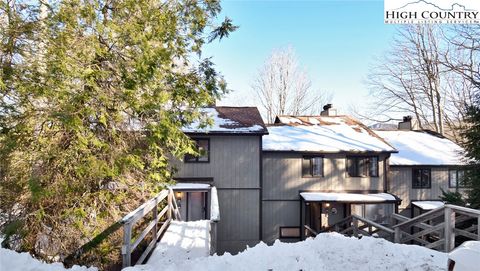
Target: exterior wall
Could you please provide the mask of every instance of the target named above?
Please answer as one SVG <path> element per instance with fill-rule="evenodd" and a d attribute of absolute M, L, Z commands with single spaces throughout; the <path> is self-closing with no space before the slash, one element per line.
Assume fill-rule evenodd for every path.
<path fill-rule="evenodd" d="M 221 254 L 225 252 L 237 253 L 245 249 L 247 245 L 254 245 L 260 241 L 260 210 L 261 206 L 260 197 L 260 176 L 261 136 L 232 135 L 220 136 L 192 136 L 192 138 L 210 138 L 210 163 L 191 163 L 175 162 L 178 171 L 174 177 L 179 178 L 194 178 L 198 182 L 203 178 L 212 180 L 211 184 L 217 187 L 219 200 L 220 214 L 220 221 L 218 225 L 218 243 L 217 253 Z"/>
<path fill-rule="evenodd" d="M 442 193 L 441 189 L 448 191 L 455 191 L 455 188 L 449 188 L 449 167 L 434 167 L 422 166 L 422 168 L 431 168 L 431 188 L 412 188 L 412 171 L 414 167 L 410 166 L 392 166 L 391 164 L 389 174 L 389 192 L 399 197 L 402 201 L 401 205 L 399 205 L 399 211 L 402 215 L 411 216 L 411 200 L 439 200 Z M 459 189 L 460 192 L 464 192 L 466 189 Z"/>
<path fill-rule="evenodd" d="M 328 191 L 335 191 L 339 192 L 346 191 L 384 191 L 385 175 L 385 162 L 388 156 L 387 154 L 374 155 L 379 157 L 379 177 L 347 177 L 346 166 L 346 154 L 321 154 L 324 158 L 324 177 L 302 177 L 302 160 L 304 155 L 312 155 L 294 152 L 264 152 L 262 157 L 263 163 L 263 183 L 262 202 L 263 206 L 262 217 L 263 230 L 262 231 L 263 242 L 270 243 L 279 238 L 279 227 L 300 227 L 300 199 L 299 192 L 303 190 Z"/>

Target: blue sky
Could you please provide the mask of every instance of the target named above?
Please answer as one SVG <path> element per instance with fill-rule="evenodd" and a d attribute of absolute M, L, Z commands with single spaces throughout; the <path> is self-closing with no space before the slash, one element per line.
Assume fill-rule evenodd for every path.
<path fill-rule="evenodd" d="M 207 45 L 203 53 L 205 57 L 212 56 L 217 68 L 225 77 L 229 88 L 234 90 L 219 103 L 223 105 L 257 105 L 251 90 L 251 84 L 260 68 L 273 49 L 289 46 L 294 48 L 301 64 L 308 71 L 313 83 L 313 90 L 327 90 L 333 93 L 333 103 L 342 113 L 347 113 L 350 105 L 361 105 L 368 102 L 368 90 L 364 82 L 374 58 L 379 57 L 388 49 L 397 26 L 383 24 L 383 0 L 366 1 L 362 0 L 319 0 L 317 1 L 223 1 L 221 19 L 228 15 L 240 28 L 224 40 Z"/>

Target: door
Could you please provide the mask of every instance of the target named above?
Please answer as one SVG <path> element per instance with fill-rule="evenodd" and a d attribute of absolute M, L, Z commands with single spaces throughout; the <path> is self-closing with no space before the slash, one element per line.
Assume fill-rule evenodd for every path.
<path fill-rule="evenodd" d="M 188 192 L 187 195 L 188 199 L 187 200 L 187 217 L 186 221 L 193 221 L 206 219 L 206 193 L 204 192 Z"/>

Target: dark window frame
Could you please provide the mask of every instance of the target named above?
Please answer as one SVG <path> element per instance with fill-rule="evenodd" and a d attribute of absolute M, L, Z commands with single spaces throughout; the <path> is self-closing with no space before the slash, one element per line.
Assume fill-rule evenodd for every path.
<path fill-rule="evenodd" d="M 301 228 L 297 226 L 280 226 L 279 229 L 279 238 L 282 239 L 297 239 L 301 238 Z M 298 236 L 283 236 L 282 233 L 282 229 L 298 229 Z"/>
<path fill-rule="evenodd" d="M 463 175 L 465 179 L 465 171 L 464 169 L 454 168 L 450 168 L 448 171 L 448 184 L 449 188 L 467 188 L 467 185 L 463 182 L 463 184 L 461 184 L 462 182 L 460 182 L 459 177 L 459 171 L 463 171 Z M 451 176 L 450 172 L 453 171 L 455 171 L 456 179 L 456 186 L 451 186 Z"/>
<path fill-rule="evenodd" d="M 201 138 L 191 138 L 192 141 L 195 141 L 195 143 L 198 149 L 198 141 L 203 140 L 207 141 L 208 143 L 207 156 L 207 160 L 205 161 L 200 161 L 199 158 L 203 156 L 195 156 L 191 155 L 192 158 L 191 157 L 188 161 L 187 158 L 187 153 L 184 157 L 184 163 L 210 163 L 210 157 L 211 143 L 210 138 L 205 138 L 199 137 Z M 195 159 L 193 161 L 192 157 L 193 158 Z"/>
<path fill-rule="evenodd" d="M 302 158 L 301 164 L 302 178 L 313 178 L 324 177 L 324 170 L 325 160 L 323 155 L 303 155 Z M 321 175 L 313 175 L 313 167 L 314 163 L 313 162 L 313 158 L 321 158 L 322 164 L 321 171 Z M 305 159 L 308 159 L 310 164 L 309 169 L 309 174 L 305 174 L 303 164 Z"/>
<path fill-rule="evenodd" d="M 380 160 L 379 156 L 373 155 L 347 155 L 345 159 L 345 166 L 346 176 L 349 178 L 366 178 L 373 177 L 378 178 L 379 176 L 379 168 Z M 349 160 L 353 160 L 352 159 L 358 164 L 358 163 L 359 159 L 368 159 L 367 166 L 367 171 L 366 169 L 367 174 L 365 175 L 360 174 L 360 172 L 357 168 L 357 175 L 350 175 L 349 164 Z M 374 175 L 371 175 L 371 161 L 372 157 L 376 159 L 376 170 Z"/>
<path fill-rule="evenodd" d="M 418 167 L 416 168 L 412 168 L 412 181 L 411 185 L 412 189 L 431 189 L 432 185 L 432 169 L 430 168 Z M 415 171 L 419 171 L 420 170 L 428 170 L 428 174 L 429 178 L 428 186 L 418 186 L 414 185 L 415 179 L 415 175 L 416 177 Z M 423 183 L 423 180 L 421 180 L 421 183 Z"/>

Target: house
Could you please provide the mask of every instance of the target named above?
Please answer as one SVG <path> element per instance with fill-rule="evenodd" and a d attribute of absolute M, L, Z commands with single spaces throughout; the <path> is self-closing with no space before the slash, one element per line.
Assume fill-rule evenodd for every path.
<path fill-rule="evenodd" d="M 201 156 L 186 156 L 183 161 L 173 162 L 178 170 L 175 176 L 177 183 L 175 187 L 177 201 L 180 205 L 180 211 L 184 220 L 194 220 L 208 218 L 209 186 L 215 186 L 217 190 L 221 216 L 217 229 L 217 253 L 242 251 L 247 245 L 252 246 L 258 243 L 261 239 L 261 163 L 262 137 L 268 133 L 267 129 L 256 107 L 220 107 L 204 108 L 201 113 L 213 120 L 212 126 L 203 127 L 196 122 L 182 130 L 195 141 L 200 152 Z"/>
<path fill-rule="evenodd" d="M 399 207 L 399 211 L 402 215 L 411 217 L 421 212 L 428 211 L 444 204 L 439 200 L 443 191 L 453 191 L 466 192 L 462 181 L 465 163 L 462 158 L 463 149 L 458 145 L 450 140 L 439 134 L 431 131 L 416 130 L 416 126 L 410 117 L 405 117 L 403 121 L 398 124 L 398 130 L 380 131 L 374 131 L 395 147 L 399 152 L 391 155 L 389 173 L 389 182 L 388 191 L 402 199 L 402 203 Z"/>
<path fill-rule="evenodd" d="M 358 214 L 382 223 L 387 215 L 394 212 L 400 199 L 387 192 L 387 173 L 390 155 L 398 151 L 370 129 L 358 121 L 348 116 L 337 115 L 335 109 L 327 106 L 320 116 L 278 116 L 274 124 L 268 127 L 269 133 L 263 137 L 262 222 L 262 240 L 270 244 L 277 239 L 299 241 L 304 233 L 303 227 L 317 231 L 325 229 L 351 214 Z"/>
<path fill-rule="evenodd" d="M 460 189 L 462 175 L 461 148 L 449 140 L 429 131 L 413 131 L 408 120 L 400 124 L 400 130 L 375 131 L 350 116 L 340 115 L 330 106 L 326 106 L 320 116 L 277 116 L 275 123 L 266 127 L 256 107 L 215 107 L 203 109 L 202 113 L 213 120 L 213 125 L 203 127 L 196 122 L 182 130 L 195 141 L 200 152 L 200 156 L 187 156 L 173 164 L 179 169 L 175 176 L 178 184 L 174 187 L 182 216 L 186 221 L 208 218 L 208 204 L 213 185 L 217 188 L 221 217 L 217 229 L 217 253 L 237 253 L 262 241 L 271 244 L 278 239 L 285 241 L 297 241 L 303 239 L 306 233 L 330 230 L 332 226 L 353 214 L 358 215 L 380 224 L 388 224 L 387 217 L 394 212 L 410 213 L 412 209 L 427 210 L 439 205 L 440 188 L 452 190 Z"/>

